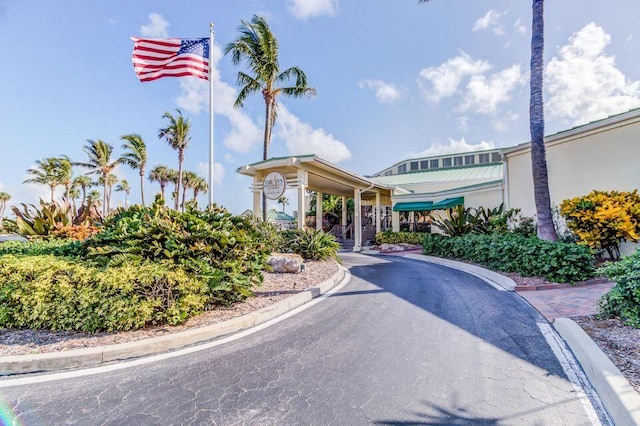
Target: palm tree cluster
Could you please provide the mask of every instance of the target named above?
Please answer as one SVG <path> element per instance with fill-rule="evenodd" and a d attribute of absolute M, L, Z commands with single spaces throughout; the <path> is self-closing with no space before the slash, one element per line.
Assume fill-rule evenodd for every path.
<path fill-rule="evenodd" d="M 148 159 L 147 144 L 139 134 L 134 133 L 121 136 L 123 155 L 116 156 L 113 145 L 99 139 L 89 139 L 82 150 L 87 156 L 86 161 L 73 161 L 67 156 L 49 157 L 36 161 L 35 165 L 27 170 L 28 178 L 23 183 L 34 183 L 49 186 L 51 202 L 54 202 L 56 188 L 64 188 L 64 198 L 72 202 L 75 211 L 76 201 L 81 198 L 81 205 L 92 203 L 101 204 L 103 217 L 111 210 L 113 190 L 125 193 L 124 206 L 128 206 L 131 187 L 126 179 L 120 180 L 114 172 L 118 165 L 124 164 L 139 172 L 141 203 L 145 206 L 144 184 Z M 184 208 L 186 202 L 187 190 L 192 190 L 194 201 L 199 194 L 208 191 L 208 185 L 205 180 L 193 172 L 183 170 L 184 152 L 189 142 L 190 121 L 182 116 L 178 109 L 176 117 L 167 111 L 163 115 L 169 122 L 167 126 L 159 130 L 159 138 L 166 140 L 178 153 L 178 171 L 163 165 L 156 166 L 149 174 L 149 181 L 160 183 L 160 193 L 164 199 L 166 183 L 174 183 L 174 208 Z M 10 197 L 0 192 L 0 218 Z M 76 166 L 85 169 L 86 173 L 74 177 L 73 170 Z M 102 193 L 97 191 L 92 187 L 102 187 Z M 91 175 L 96 175 L 97 179 L 92 179 Z"/>

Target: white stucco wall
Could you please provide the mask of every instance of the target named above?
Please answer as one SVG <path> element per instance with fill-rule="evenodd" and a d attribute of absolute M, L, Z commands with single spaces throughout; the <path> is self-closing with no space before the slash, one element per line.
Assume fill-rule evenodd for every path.
<path fill-rule="evenodd" d="M 548 137 L 546 141 L 546 148 L 551 204 L 559 205 L 563 200 L 587 194 L 593 190 L 612 191 L 610 190 L 629 191 L 640 188 L 640 110 L 617 118 L 596 123 Z M 533 191 L 530 150 L 527 146 L 515 151 L 505 153 L 507 194 L 506 200 L 509 207 L 520 208 L 525 216 L 535 216 L 536 212 Z M 633 251 L 638 245 L 634 244 L 624 248 L 625 252 Z"/>

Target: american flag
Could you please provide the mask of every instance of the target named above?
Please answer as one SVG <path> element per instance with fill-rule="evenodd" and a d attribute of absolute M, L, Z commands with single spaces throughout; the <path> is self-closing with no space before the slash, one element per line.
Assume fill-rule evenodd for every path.
<path fill-rule="evenodd" d="M 209 38 L 191 39 L 147 39 L 132 37 L 134 42 L 133 57 L 134 70 L 141 82 L 150 81 L 165 77 L 173 77 L 194 76 L 208 80 L 209 68 Z"/>

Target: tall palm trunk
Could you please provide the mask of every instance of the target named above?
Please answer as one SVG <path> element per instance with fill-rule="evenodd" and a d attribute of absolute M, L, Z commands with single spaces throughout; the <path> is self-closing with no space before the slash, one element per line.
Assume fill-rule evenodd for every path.
<path fill-rule="evenodd" d="M 263 156 L 263 160 L 268 160 L 268 146 L 271 139 L 272 128 L 274 121 L 274 106 L 275 100 L 272 93 L 266 89 L 262 91 L 265 102 L 265 126 L 264 133 Z M 262 199 L 262 218 L 266 223 L 267 217 L 267 199 L 263 190 Z"/>
<path fill-rule="evenodd" d="M 541 239 L 553 241 L 558 239 L 552 219 L 548 174 L 544 141 L 544 115 L 543 92 L 544 16 L 544 0 L 533 0 L 532 38 L 531 45 L 530 110 L 531 155 L 535 202 L 538 222 L 537 233 Z"/>
<path fill-rule="evenodd" d="M 102 211 L 103 217 L 106 217 L 108 197 L 107 194 L 107 175 L 103 173 L 103 181 L 104 179 L 103 186 L 103 202 Z"/>
<path fill-rule="evenodd" d="M 140 167 L 139 176 L 140 176 L 141 192 L 141 200 L 143 207 L 145 206 L 144 189 L 144 185 L 145 169 L 144 167 Z"/>
<path fill-rule="evenodd" d="M 161 193 L 163 200 L 165 200 L 165 192 L 166 182 L 164 181 L 160 181 L 160 185 Z"/>
<path fill-rule="evenodd" d="M 174 202 L 174 207 L 177 211 L 179 207 L 180 197 L 180 191 L 182 186 L 183 180 L 183 175 L 182 171 L 184 159 L 184 150 L 179 148 L 179 155 L 178 176 L 178 180 L 176 186 L 176 194 Z"/>

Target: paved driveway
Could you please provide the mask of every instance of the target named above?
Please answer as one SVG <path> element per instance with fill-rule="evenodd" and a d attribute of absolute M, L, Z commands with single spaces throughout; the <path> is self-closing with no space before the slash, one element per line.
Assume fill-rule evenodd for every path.
<path fill-rule="evenodd" d="M 158 424 L 261 424 L 298 425 L 423 424 L 568 425 L 599 424 L 587 398 L 569 380 L 538 326 L 544 320 L 513 293 L 499 291 L 477 278 L 445 267 L 392 257 L 383 258 L 349 254 L 343 257 L 353 276 L 349 284 L 328 299 L 266 329 L 229 343 L 191 354 L 104 373 L 44 383 L 0 388 L 0 394 L 24 424 L 92 424 L 135 425 Z"/>

